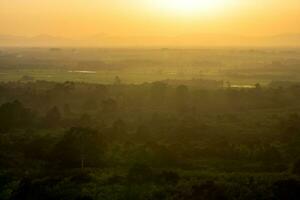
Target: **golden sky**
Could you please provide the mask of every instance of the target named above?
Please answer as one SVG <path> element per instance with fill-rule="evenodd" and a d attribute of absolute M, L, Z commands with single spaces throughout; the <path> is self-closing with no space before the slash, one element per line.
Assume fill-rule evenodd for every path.
<path fill-rule="evenodd" d="M 273 35 L 287 33 L 300 33 L 300 0 L 0 0 L 0 34 L 8 34 L 30 36 L 45 34 L 71 38 L 82 38 L 98 34 L 102 34 L 118 36 L 172 36 L 190 34 L 229 34 L 253 36 Z"/>

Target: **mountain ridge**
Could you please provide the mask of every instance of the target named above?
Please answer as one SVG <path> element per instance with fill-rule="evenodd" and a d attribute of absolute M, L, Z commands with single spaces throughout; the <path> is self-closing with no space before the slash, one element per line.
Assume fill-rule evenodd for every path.
<path fill-rule="evenodd" d="M 225 34 L 206 34 L 202 33 L 196 34 L 173 36 L 154 36 L 156 35 L 144 36 L 139 35 L 127 36 L 109 35 L 102 33 L 79 39 L 73 39 L 51 35 L 46 34 L 42 34 L 30 37 L 26 36 L 11 35 L 5 34 L 0 34 L 0 46 L 167 46 L 238 46 L 300 46 L 300 33 L 288 33 L 269 36 L 248 36 Z"/>

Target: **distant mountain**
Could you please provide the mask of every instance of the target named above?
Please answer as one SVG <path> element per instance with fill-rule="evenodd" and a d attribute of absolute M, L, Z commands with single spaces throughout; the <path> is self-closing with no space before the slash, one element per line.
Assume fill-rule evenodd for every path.
<path fill-rule="evenodd" d="M 270 43 L 274 43 L 278 45 L 290 45 L 294 46 L 295 45 L 299 45 L 300 43 L 300 34 L 280 34 L 282 35 L 278 35 L 269 37 L 264 37 L 261 42 L 266 42 L 267 44 Z"/>
<path fill-rule="evenodd" d="M 44 35 L 43 34 L 35 36 L 29 39 L 33 40 L 31 41 L 69 41 L 69 39 L 55 36 L 48 35 Z"/>
<path fill-rule="evenodd" d="M 0 46 L 57 46 L 72 45 L 75 41 L 69 39 L 58 37 L 53 36 L 49 35 L 39 35 L 32 37 L 19 36 L 11 35 L 0 35 Z"/>
<path fill-rule="evenodd" d="M 8 35 L 0 35 L 0 41 L 9 40 L 9 41 L 14 40 L 21 40 L 26 38 L 22 36 Z"/>
<path fill-rule="evenodd" d="M 66 38 L 48 35 L 38 35 L 33 37 L 29 37 L 9 35 L 0 35 L 0 46 L 300 46 L 300 34 L 285 34 L 272 36 L 258 37 L 219 34 L 197 34 L 174 36 L 114 36 L 101 33 L 102 34 L 97 34 L 81 39 L 74 40 Z"/>

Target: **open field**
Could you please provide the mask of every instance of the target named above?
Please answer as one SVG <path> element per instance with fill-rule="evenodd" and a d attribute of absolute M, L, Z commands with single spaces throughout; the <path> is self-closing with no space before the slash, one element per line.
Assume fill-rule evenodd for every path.
<path fill-rule="evenodd" d="M 273 81 L 300 81 L 300 49 L 284 48 L 261 48 L 255 49 L 251 48 L 187 49 L 124 49 L 78 48 L 2 48 L 0 52 L 0 67 L 1 71 L 0 76 L 0 81 L 14 81 L 22 79 L 22 77 L 27 76 L 37 80 L 60 81 L 80 81 L 98 83 L 112 83 L 115 77 L 119 76 L 124 83 L 137 83 L 150 82 L 168 79 L 204 79 L 228 81 L 233 85 L 253 85 L 257 83 L 265 85 Z"/>

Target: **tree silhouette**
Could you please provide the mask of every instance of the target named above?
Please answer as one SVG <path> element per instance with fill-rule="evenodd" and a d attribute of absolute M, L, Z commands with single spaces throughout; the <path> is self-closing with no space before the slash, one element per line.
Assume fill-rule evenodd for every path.
<path fill-rule="evenodd" d="M 104 149 L 104 142 L 102 136 L 95 130 L 87 128 L 73 127 L 65 133 L 63 138 L 56 146 L 54 151 L 54 155 L 55 159 L 59 160 L 59 164 L 65 167 L 73 167 L 75 168 L 80 166 L 82 168 L 99 166 L 102 162 L 102 156 Z"/>
<path fill-rule="evenodd" d="M 34 120 L 34 116 L 32 112 L 28 109 L 24 108 L 24 107 L 21 102 L 17 101 L 13 101 L 13 102 L 6 103 L 0 106 L 0 122 L 1 120 L 0 129 L 2 131 L 7 131 L 14 128 L 24 128 L 29 127 L 33 124 Z"/>
<path fill-rule="evenodd" d="M 164 103 L 166 95 L 167 89 L 167 84 L 163 82 L 154 82 L 153 84 L 152 82 L 151 91 L 151 101 L 156 105 L 162 105 Z"/>
<path fill-rule="evenodd" d="M 62 116 L 61 118 L 61 114 L 58 108 L 58 107 L 54 106 L 56 107 L 51 108 L 46 114 L 44 121 L 46 127 L 51 128 L 55 128 L 59 126 Z"/>
<path fill-rule="evenodd" d="M 175 102 L 176 101 L 177 110 L 181 113 L 185 112 L 187 108 L 188 102 L 188 96 L 189 90 L 188 92 L 188 87 L 184 85 L 181 85 L 176 88 Z"/>

